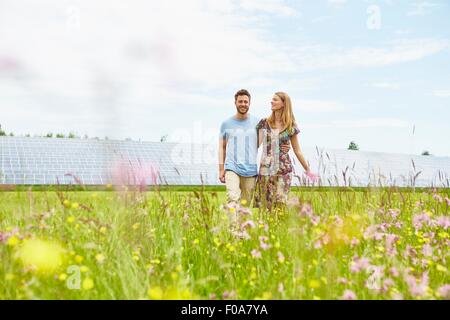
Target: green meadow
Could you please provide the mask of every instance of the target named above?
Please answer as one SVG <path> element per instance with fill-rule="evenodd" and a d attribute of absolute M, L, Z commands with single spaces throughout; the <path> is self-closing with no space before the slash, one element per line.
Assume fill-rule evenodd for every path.
<path fill-rule="evenodd" d="M 450 202 L 448 190 L 431 189 L 409 190 L 386 188 L 337 189 L 313 190 L 298 188 L 292 191 L 287 206 L 269 211 L 257 208 L 249 208 L 246 204 L 226 205 L 225 193 L 220 190 L 197 189 L 181 191 L 171 190 L 142 192 L 130 190 L 86 191 L 44 190 L 40 191 L 22 190 L 0 192 L 0 299 L 446 299 L 450 298 L 449 251 Z"/>

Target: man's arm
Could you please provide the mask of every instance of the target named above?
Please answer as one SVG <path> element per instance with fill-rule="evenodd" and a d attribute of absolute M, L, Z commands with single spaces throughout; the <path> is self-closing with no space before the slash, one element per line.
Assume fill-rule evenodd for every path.
<path fill-rule="evenodd" d="M 225 172 L 224 167 L 226 151 L 226 139 L 223 138 L 219 138 L 219 180 L 223 183 L 225 183 Z"/>

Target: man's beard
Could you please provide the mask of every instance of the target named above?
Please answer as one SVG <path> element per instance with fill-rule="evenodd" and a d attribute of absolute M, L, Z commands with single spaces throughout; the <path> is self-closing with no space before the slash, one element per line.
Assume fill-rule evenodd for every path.
<path fill-rule="evenodd" d="M 245 115 L 248 111 L 249 109 L 248 108 L 244 110 L 246 111 L 244 112 L 243 112 L 239 109 L 241 108 L 237 108 L 237 110 L 241 115 Z"/>

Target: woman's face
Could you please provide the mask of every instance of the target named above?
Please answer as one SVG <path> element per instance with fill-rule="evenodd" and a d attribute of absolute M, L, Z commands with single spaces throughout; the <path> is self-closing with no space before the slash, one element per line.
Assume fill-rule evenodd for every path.
<path fill-rule="evenodd" d="M 280 110 L 284 108 L 284 104 L 280 97 L 276 95 L 274 95 L 271 102 L 271 110 L 274 111 Z"/>

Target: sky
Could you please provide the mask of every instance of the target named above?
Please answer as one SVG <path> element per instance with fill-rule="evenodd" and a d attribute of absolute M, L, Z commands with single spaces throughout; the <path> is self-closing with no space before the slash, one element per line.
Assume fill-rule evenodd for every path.
<path fill-rule="evenodd" d="M 19 135 L 73 132 L 80 136 L 151 141 L 159 141 L 163 135 L 170 142 L 216 143 L 221 122 L 235 114 L 234 93 L 243 87 L 252 94 L 250 113 L 260 118 L 270 116 L 270 102 L 274 92 L 284 91 L 290 94 L 297 123 L 301 131 L 299 138 L 301 147 L 345 149 L 354 140 L 362 151 L 419 154 L 426 150 L 436 156 L 450 156 L 450 1 L 354 0 L 180 0 L 150 1 L 0 0 L 0 124 L 3 130 Z"/>

